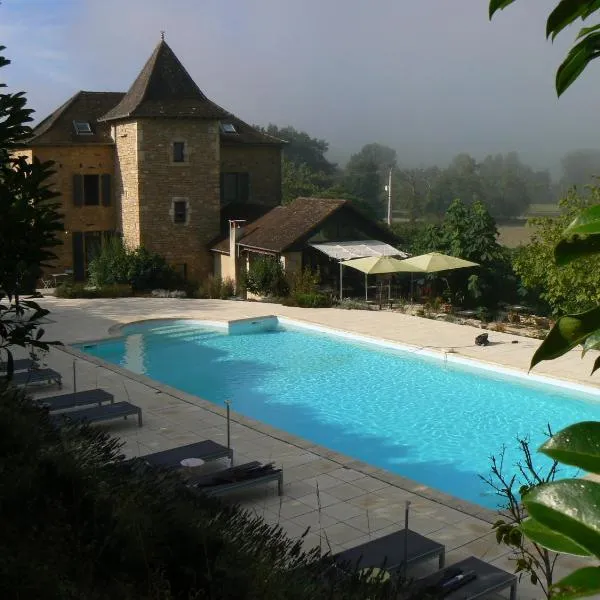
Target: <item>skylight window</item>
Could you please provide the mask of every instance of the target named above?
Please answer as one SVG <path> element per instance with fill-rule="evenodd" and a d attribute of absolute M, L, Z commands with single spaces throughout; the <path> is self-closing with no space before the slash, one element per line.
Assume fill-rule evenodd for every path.
<path fill-rule="evenodd" d="M 231 123 L 221 123 L 220 127 L 222 133 L 229 133 L 229 134 L 233 133 L 233 134 L 237 133 L 237 131 L 235 125 Z"/>
<path fill-rule="evenodd" d="M 93 133 L 91 126 L 89 122 L 81 121 L 73 121 L 74 129 L 75 127 L 76 134 L 81 135 L 92 135 Z"/>

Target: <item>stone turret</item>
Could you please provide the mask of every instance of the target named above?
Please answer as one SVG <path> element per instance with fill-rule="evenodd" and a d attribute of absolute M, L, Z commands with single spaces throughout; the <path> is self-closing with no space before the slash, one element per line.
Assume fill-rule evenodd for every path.
<path fill-rule="evenodd" d="M 212 267 L 207 245 L 219 232 L 220 196 L 220 153 L 219 122 L 229 114 L 206 97 L 198 87 L 166 42 L 162 39 L 129 90 L 117 105 L 100 120 L 109 123 L 116 148 L 115 195 L 124 242 L 132 247 L 143 246 L 162 255 L 191 279 L 199 281 L 209 273 Z"/>

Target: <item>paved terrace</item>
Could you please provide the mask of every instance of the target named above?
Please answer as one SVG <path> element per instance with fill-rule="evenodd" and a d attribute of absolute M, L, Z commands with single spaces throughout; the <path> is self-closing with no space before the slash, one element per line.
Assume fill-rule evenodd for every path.
<path fill-rule="evenodd" d="M 448 565 L 472 554 L 512 572 L 513 566 L 505 546 L 497 545 L 490 523 L 496 519 L 494 513 L 456 499 L 414 482 L 321 447 L 266 425 L 233 413 L 232 442 L 237 464 L 252 460 L 273 461 L 284 469 L 284 497 L 277 497 L 275 486 L 248 490 L 231 498 L 271 523 L 277 523 L 293 537 L 299 537 L 310 527 L 304 544 L 338 551 L 403 528 L 405 501 L 411 501 L 410 528 L 446 545 Z M 148 299 L 73 300 L 45 298 L 40 303 L 51 311 L 50 322 L 45 326 L 47 339 L 59 339 L 66 344 L 108 338 L 110 328 L 133 321 L 162 318 L 182 318 L 226 320 L 272 314 L 443 352 L 450 349 L 460 355 L 526 371 L 531 356 L 540 341 L 490 331 L 491 346 L 475 347 L 474 340 L 480 329 L 384 311 L 351 311 L 339 309 L 302 309 L 272 304 L 210 300 Z M 117 399 L 127 399 L 143 408 L 144 425 L 140 430 L 132 420 L 111 422 L 100 426 L 121 437 L 126 455 L 137 456 L 205 439 L 226 443 L 225 411 L 211 403 L 148 379 L 79 355 L 76 359 L 77 389 L 101 387 L 112 392 Z M 594 386 L 589 376 L 594 357 L 581 360 L 579 352 L 573 351 L 560 359 L 535 368 L 538 373 Z M 53 350 L 48 360 L 49 365 L 61 371 L 65 378 L 64 392 L 71 392 L 74 355 L 64 350 Z M 519 599 L 540 599 L 543 593 L 523 579 L 519 587 Z M 556 569 L 559 577 L 578 566 L 575 560 L 564 556 Z M 428 571 L 435 568 L 433 561 L 419 570 Z"/>

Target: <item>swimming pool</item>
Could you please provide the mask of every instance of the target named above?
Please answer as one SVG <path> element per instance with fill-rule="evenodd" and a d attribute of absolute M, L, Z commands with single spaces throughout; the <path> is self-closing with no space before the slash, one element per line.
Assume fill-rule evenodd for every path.
<path fill-rule="evenodd" d="M 505 464 L 511 468 L 519 457 L 516 436 L 529 437 L 534 448 L 544 440 L 547 422 L 556 430 L 580 420 L 600 420 L 599 397 L 489 369 L 482 369 L 421 355 L 391 344 L 382 346 L 359 339 L 349 339 L 274 319 L 240 324 L 238 328 L 198 321 L 153 321 L 124 327 L 122 337 L 78 346 L 84 352 L 218 404 L 231 399 L 233 410 L 360 460 L 410 478 L 450 494 L 487 507 L 495 507 L 497 499 L 479 476 L 489 474 L 490 456 L 497 455 L 506 446 Z"/>

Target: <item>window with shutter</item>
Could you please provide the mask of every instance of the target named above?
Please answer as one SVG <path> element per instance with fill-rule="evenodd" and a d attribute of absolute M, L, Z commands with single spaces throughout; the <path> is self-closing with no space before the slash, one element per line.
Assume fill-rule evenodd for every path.
<path fill-rule="evenodd" d="M 102 206 L 110 206 L 112 198 L 111 175 L 109 174 L 102 174 L 101 177 L 101 186 Z"/>
<path fill-rule="evenodd" d="M 250 195 L 250 188 L 249 173 L 238 173 L 238 196 L 240 202 L 248 202 Z"/>
<path fill-rule="evenodd" d="M 72 234 L 73 256 L 73 276 L 76 281 L 81 281 L 85 279 L 85 265 L 84 242 L 84 237 L 82 232 L 74 232 Z"/>

